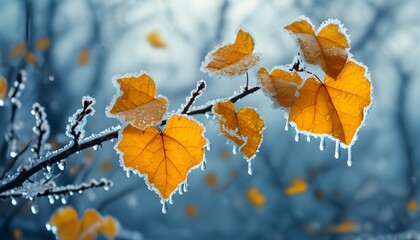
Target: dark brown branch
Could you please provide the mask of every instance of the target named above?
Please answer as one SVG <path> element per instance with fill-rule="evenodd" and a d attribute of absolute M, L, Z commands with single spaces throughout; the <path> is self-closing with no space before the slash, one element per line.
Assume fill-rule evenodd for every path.
<path fill-rule="evenodd" d="M 202 80 L 197 84 L 197 88 L 192 92 L 188 102 L 181 113 L 182 114 L 186 114 L 194 102 L 197 97 L 200 96 L 202 90 L 204 90 L 206 86 L 206 84 L 204 80 Z"/>
<path fill-rule="evenodd" d="M 83 141 L 79 144 L 74 144 L 69 145 L 58 151 L 58 152 L 46 157 L 46 159 L 31 168 L 26 171 L 20 173 L 19 175 L 9 182 L 1 186 L 0 187 L 0 193 L 3 193 L 14 188 L 21 186 L 23 183 L 25 181 L 38 172 L 47 167 L 59 162 L 63 159 L 65 159 L 79 151 L 101 144 L 112 139 L 118 138 L 120 128 L 118 127 L 115 129 L 108 130 L 105 134 L 99 134 L 99 137 L 88 138 Z M 252 94 L 260 89 L 261 87 L 255 86 L 237 95 L 230 98 L 229 100 L 234 103 L 248 95 Z M 188 112 L 187 115 L 194 115 L 203 114 L 212 110 L 213 105 L 211 104 L 202 108 Z M 162 125 L 166 124 L 166 120 L 162 120 Z"/>

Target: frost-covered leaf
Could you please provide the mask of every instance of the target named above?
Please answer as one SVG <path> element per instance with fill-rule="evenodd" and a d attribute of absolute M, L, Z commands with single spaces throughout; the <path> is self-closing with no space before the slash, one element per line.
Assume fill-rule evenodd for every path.
<path fill-rule="evenodd" d="M 135 127 L 142 130 L 151 125 L 160 123 L 165 112 L 166 114 L 168 102 L 166 98 L 162 96 L 156 97 L 156 91 L 155 84 L 152 78 L 145 73 L 144 73 L 139 76 L 126 76 L 116 79 L 115 87 L 117 88 L 118 93 L 107 109 L 107 116 L 115 117 L 130 122 Z"/>
<path fill-rule="evenodd" d="M 240 109 L 238 112 L 235 112 L 235 107 L 233 103 L 229 101 L 224 102 L 219 102 L 213 106 L 213 112 L 220 116 L 219 124 L 220 126 L 220 132 L 227 138 L 231 140 L 240 147 L 240 150 L 247 159 L 253 158 L 259 147 L 262 141 L 262 133 L 265 126 L 264 120 L 260 116 L 256 109 L 248 107 Z"/>
<path fill-rule="evenodd" d="M 284 28 L 291 32 L 297 39 L 305 59 L 307 63 L 318 65 L 323 69 L 326 74 L 335 79 L 340 73 L 346 64 L 348 56 L 348 49 L 350 48 L 349 41 L 344 29 L 338 20 L 329 20 L 322 25 L 315 34 L 313 25 L 309 19 L 305 18 L 292 23 Z"/>
<path fill-rule="evenodd" d="M 257 207 L 260 207 L 264 205 L 265 203 L 265 196 L 261 193 L 260 193 L 258 189 L 254 187 L 252 187 L 248 189 L 247 194 L 247 198 L 249 202 L 253 205 Z"/>
<path fill-rule="evenodd" d="M 191 169 L 200 165 L 204 158 L 204 148 L 207 143 L 203 135 L 205 130 L 203 126 L 191 118 L 183 115 L 173 115 L 167 122 L 163 131 L 157 127 L 151 126 L 143 130 L 138 129 L 130 125 L 121 131 L 121 139 L 115 148 L 120 151 L 121 157 L 121 163 L 127 170 L 131 170 L 146 178 L 146 182 L 160 195 L 163 200 L 167 200 L 171 195 L 181 184 L 187 180 L 187 175 Z"/>
<path fill-rule="evenodd" d="M 207 55 L 205 60 L 202 65 L 202 71 L 221 76 L 234 76 L 242 74 L 248 71 L 248 69 L 256 65 L 259 60 L 259 56 L 253 54 L 254 46 L 254 41 L 252 37 L 249 33 L 244 31 L 245 30 L 240 29 L 237 34 L 236 40 L 233 44 L 223 45 L 218 47 Z"/>
<path fill-rule="evenodd" d="M 292 184 L 286 188 L 285 193 L 287 195 L 295 195 L 303 193 L 307 190 L 308 186 L 306 182 L 302 179 L 298 178 L 294 178 L 296 179 L 293 179 Z"/>
<path fill-rule="evenodd" d="M 153 31 L 148 34 L 147 35 L 146 37 L 151 46 L 155 47 L 156 48 L 166 48 L 166 43 L 164 39 L 162 38 L 161 34 L 157 31 Z"/>

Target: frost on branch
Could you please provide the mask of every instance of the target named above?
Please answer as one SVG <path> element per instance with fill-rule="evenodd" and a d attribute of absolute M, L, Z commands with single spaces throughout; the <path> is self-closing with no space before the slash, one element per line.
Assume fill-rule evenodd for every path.
<path fill-rule="evenodd" d="M 47 116 L 43 107 L 38 103 L 34 103 L 32 109 L 31 114 L 34 115 L 36 122 L 34 127 L 33 128 L 33 132 L 36 138 L 36 143 L 32 146 L 31 151 L 34 152 L 35 156 L 35 160 L 39 159 L 40 155 L 44 149 L 47 140 L 49 136 L 50 130 L 50 128 L 47 120 L 46 117 Z"/>
<path fill-rule="evenodd" d="M 86 118 L 87 116 L 91 116 L 93 115 L 95 111 L 93 107 L 93 106 L 96 102 L 97 101 L 93 98 L 89 96 L 84 96 L 82 100 L 82 104 L 83 108 L 82 109 L 78 109 L 75 114 L 71 117 L 69 117 L 69 125 L 67 125 L 66 131 L 66 135 L 73 139 L 77 142 L 81 139 L 84 138 L 85 132 L 84 127 L 86 123 Z"/>

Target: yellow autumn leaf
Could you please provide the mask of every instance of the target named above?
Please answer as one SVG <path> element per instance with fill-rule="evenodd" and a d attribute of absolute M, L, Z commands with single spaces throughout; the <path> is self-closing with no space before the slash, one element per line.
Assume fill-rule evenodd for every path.
<path fill-rule="evenodd" d="M 44 37 L 46 38 L 40 38 L 36 43 L 36 48 L 40 51 L 44 51 L 48 49 L 50 45 L 51 41 L 50 38 Z"/>
<path fill-rule="evenodd" d="M 185 208 L 185 215 L 190 218 L 194 218 L 198 216 L 198 207 L 194 204 L 187 204 Z"/>
<path fill-rule="evenodd" d="M 90 54 L 89 49 L 85 48 L 80 51 L 78 59 L 78 63 L 81 65 L 88 65 L 90 60 Z"/>
<path fill-rule="evenodd" d="M 148 34 L 147 35 L 146 37 L 151 46 L 155 47 L 156 48 L 166 48 L 166 43 L 159 32 L 157 31 L 153 31 Z"/>
<path fill-rule="evenodd" d="M 210 173 L 207 173 L 205 179 L 205 183 L 209 186 L 214 186 L 217 182 L 217 177 L 216 173 L 212 172 L 208 172 Z"/>
<path fill-rule="evenodd" d="M 121 152 L 122 158 L 122 165 L 127 168 L 146 176 L 147 183 L 152 185 L 160 195 L 162 199 L 166 200 L 177 188 L 181 184 L 186 181 L 188 172 L 193 168 L 201 164 L 204 157 L 204 148 L 207 140 L 203 137 L 204 127 L 194 120 L 184 115 L 174 115 L 168 119 L 164 131 L 154 126 L 148 127 L 144 131 L 129 125 L 121 131 L 121 140 L 117 145 L 117 149 Z"/>
<path fill-rule="evenodd" d="M 7 80 L 0 76 L 0 100 L 2 100 L 6 97 L 7 91 Z"/>
<path fill-rule="evenodd" d="M 345 219 L 340 223 L 336 225 L 329 226 L 327 229 L 328 232 L 333 233 L 339 233 L 343 234 L 350 233 L 358 232 L 359 230 L 359 225 L 355 223 L 351 220 L 349 219 Z"/>
<path fill-rule="evenodd" d="M 240 150 L 247 159 L 251 159 L 257 151 L 262 141 L 262 133 L 265 126 L 264 120 L 260 116 L 258 112 L 253 108 L 246 107 L 241 109 L 237 112 L 235 112 L 235 107 L 233 103 L 229 101 L 224 102 L 219 102 L 215 104 L 212 111 L 220 117 L 219 123 L 220 127 L 220 132 L 227 138 L 231 140 L 240 147 Z"/>
<path fill-rule="evenodd" d="M 411 199 L 407 202 L 406 206 L 407 210 L 411 211 L 409 212 L 414 212 L 418 210 L 418 205 L 415 199 Z"/>
<path fill-rule="evenodd" d="M 117 88 L 120 93 L 116 96 L 107 109 L 108 116 L 121 118 L 131 123 L 133 126 L 142 130 L 151 125 L 160 123 L 164 114 L 166 113 L 168 101 L 165 97 L 161 96 L 156 97 L 156 90 L 154 81 L 151 77 L 144 73 L 139 76 L 129 76 L 118 78 L 116 81 Z"/>
<path fill-rule="evenodd" d="M 307 190 L 308 186 L 306 182 L 302 179 L 298 178 L 294 178 L 296 179 L 293 179 L 292 184 L 288 187 L 286 188 L 285 193 L 287 195 L 295 195 L 303 193 Z"/>
<path fill-rule="evenodd" d="M 291 32 L 297 39 L 305 59 L 307 63 L 318 65 L 323 69 L 326 74 L 335 79 L 340 74 L 346 63 L 348 58 L 348 50 L 350 47 L 345 31 L 338 20 L 330 21 L 322 25 L 316 34 L 314 28 L 309 19 L 301 19 L 285 27 L 285 29 Z"/>
<path fill-rule="evenodd" d="M 110 216 L 106 216 L 102 218 L 101 224 L 99 230 L 99 234 L 101 234 L 107 238 L 110 239 L 114 239 L 117 234 L 119 230 L 119 225 L 117 220 Z"/>
<path fill-rule="evenodd" d="M 36 64 L 37 62 L 37 58 L 35 54 L 31 52 L 26 52 L 24 56 L 24 60 L 25 59 L 27 63 L 32 64 Z"/>
<path fill-rule="evenodd" d="M 113 166 L 113 164 L 110 160 L 106 160 L 104 161 L 100 164 L 100 168 L 102 172 L 103 171 L 106 172 L 111 170 Z"/>
<path fill-rule="evenodd" d="M 257 188 L 253 187 L 252 187 L 248 189 L 247 194 L 247 198 L 249 202 L 253 205 L 257 207 L 260 207 L 264 205 L 265 203 L 265 196 L 261 193 L 259 192 Z"/>
<path fill-rule="evenodd" d="M 228 76 L 234 76 L 243 74 L 248 71 L 248 69 L 256 65 L 259 60 L 259 56 L 253 54 L 254 46 L 254 41 L 251 35 L 247 32 L 242 29 L 238 31 L 236 39 L 233 44 L 224 45 L 216 49 L 208 54 L 202 66 L 202 70 L 210 73 L 215 75 Z"/>

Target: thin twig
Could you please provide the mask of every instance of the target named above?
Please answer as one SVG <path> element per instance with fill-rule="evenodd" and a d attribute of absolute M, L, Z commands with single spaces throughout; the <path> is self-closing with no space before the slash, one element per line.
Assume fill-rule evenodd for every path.
<path fill-rule="evenodd" d="M 189 109 L 192 105 L 197 97 L 200 96 L 201 92 L 201 91 L 205 89 L 206 85 L 205 81 L 202 80 L 198 82 L 197 87 L 195 90 L 195 91 L 192 92 L 188 102 L 182 111 L 181 114 L 185 114 L 187 113 Z"/>

